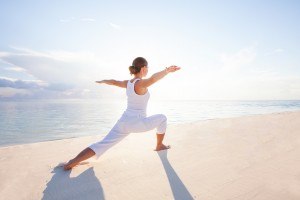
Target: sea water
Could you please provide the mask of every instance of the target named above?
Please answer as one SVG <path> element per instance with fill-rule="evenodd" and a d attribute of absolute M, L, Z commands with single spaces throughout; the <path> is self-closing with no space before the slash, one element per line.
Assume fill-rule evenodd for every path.
<path fill-rule="evenodd" d="M 81 100 L 67 99 L 65 100 L 58 99 L 54 100 L 37 100 L 15 101 L 0 101 L 0 146 L 4 146 L 45 141 L 76 137 L 94 135 L 103 136 L 107 134 L 122 114 L 126 108 L 126 99 L 79 99 Z M 167 116 L 169 125 L 213 119 L 243 116 L 248 115 L 273 113 L 300 110 L 300 100 L 264 101 L 213 101 L 191 100 L 150 100 L 148 106 L 148 115 L 162 113 Z"/>

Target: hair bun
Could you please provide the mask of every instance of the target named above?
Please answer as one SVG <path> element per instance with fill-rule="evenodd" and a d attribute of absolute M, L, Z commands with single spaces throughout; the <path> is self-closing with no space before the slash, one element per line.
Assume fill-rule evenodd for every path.
<path fill-rule="evenodd" d="M 137 72 L 137 68 L 134 66 L 133 65 L 129 66 L 130 75 L 131 74 L 136 74 Z"/>

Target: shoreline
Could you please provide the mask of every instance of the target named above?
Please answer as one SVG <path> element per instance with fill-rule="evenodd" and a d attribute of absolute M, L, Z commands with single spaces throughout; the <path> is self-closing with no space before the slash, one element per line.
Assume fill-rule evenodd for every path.
<path fill-rule="evenodd" d="M 300 110 L 295 110 L 291 111 L 274 112 L 268 113 L 253 114 L 249 114 L 238 116 L 231 117 L 217 118 L 207 119 L 194 121 L 188 122 L 176 123 L 172 124 L 168 124 L 168 127 L 183 125 L 188 124 L 201 123 L 201 122 L 218 120 L 229 119 L 234 119 L 238 118 L 256 116 L 267 115 L 280 114 L 291 113 L 295 113 L 300 112 Z M 17 144 L 5 145 L 0 145 L 0 149 L 5 148 L 18 146 L 23 145 L 27 145 L 41 143 L 54 142 L 52 141 L 68 140 L 77 139 L 91 137 L 104 137 L 106 134 L 102 135 L 95 135 L 77 136 L 79 137 L 74 136 L 66 138 L 63 138 L 53 139 L 35 142 L 21 143 Z"/>

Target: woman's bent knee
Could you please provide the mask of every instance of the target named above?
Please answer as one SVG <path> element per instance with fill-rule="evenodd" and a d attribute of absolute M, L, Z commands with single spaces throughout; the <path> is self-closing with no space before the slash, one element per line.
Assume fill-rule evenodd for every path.
<path fill-rule="evenodd" d="M 167 119 L 166 115 L 162 114 L 159 114 L 160 117 L 162 122 L 166 122 L 167 120 Z"/>

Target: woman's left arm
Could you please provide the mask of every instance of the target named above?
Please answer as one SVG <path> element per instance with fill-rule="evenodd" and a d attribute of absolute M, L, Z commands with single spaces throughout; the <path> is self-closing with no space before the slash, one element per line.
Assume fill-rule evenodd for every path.
<path fill-rule="evenodd" d="M 115 79 L 111 79 L 109 80 L 95 81 L 95 82 L 100 84 L 103 83 L 110 85 L 119 86 L 117 87 L 127 88 L 127 84 L 128 80 L 121 81 L 113 80 Z"/>
<path fill-rule="evenodd" d="M 173 65 L 169 67 L 168 67 L 164 70 L 156 73 L 151 76 L 150 78 L 141 80 L 142 81 L 138 81 L 137 85 L 138 85 L 143 88 L 146 88 L 150 86 L 166 76 L 168 73 L 173 72 L 174 72 L 181 69 L 180 67 Z"/>

